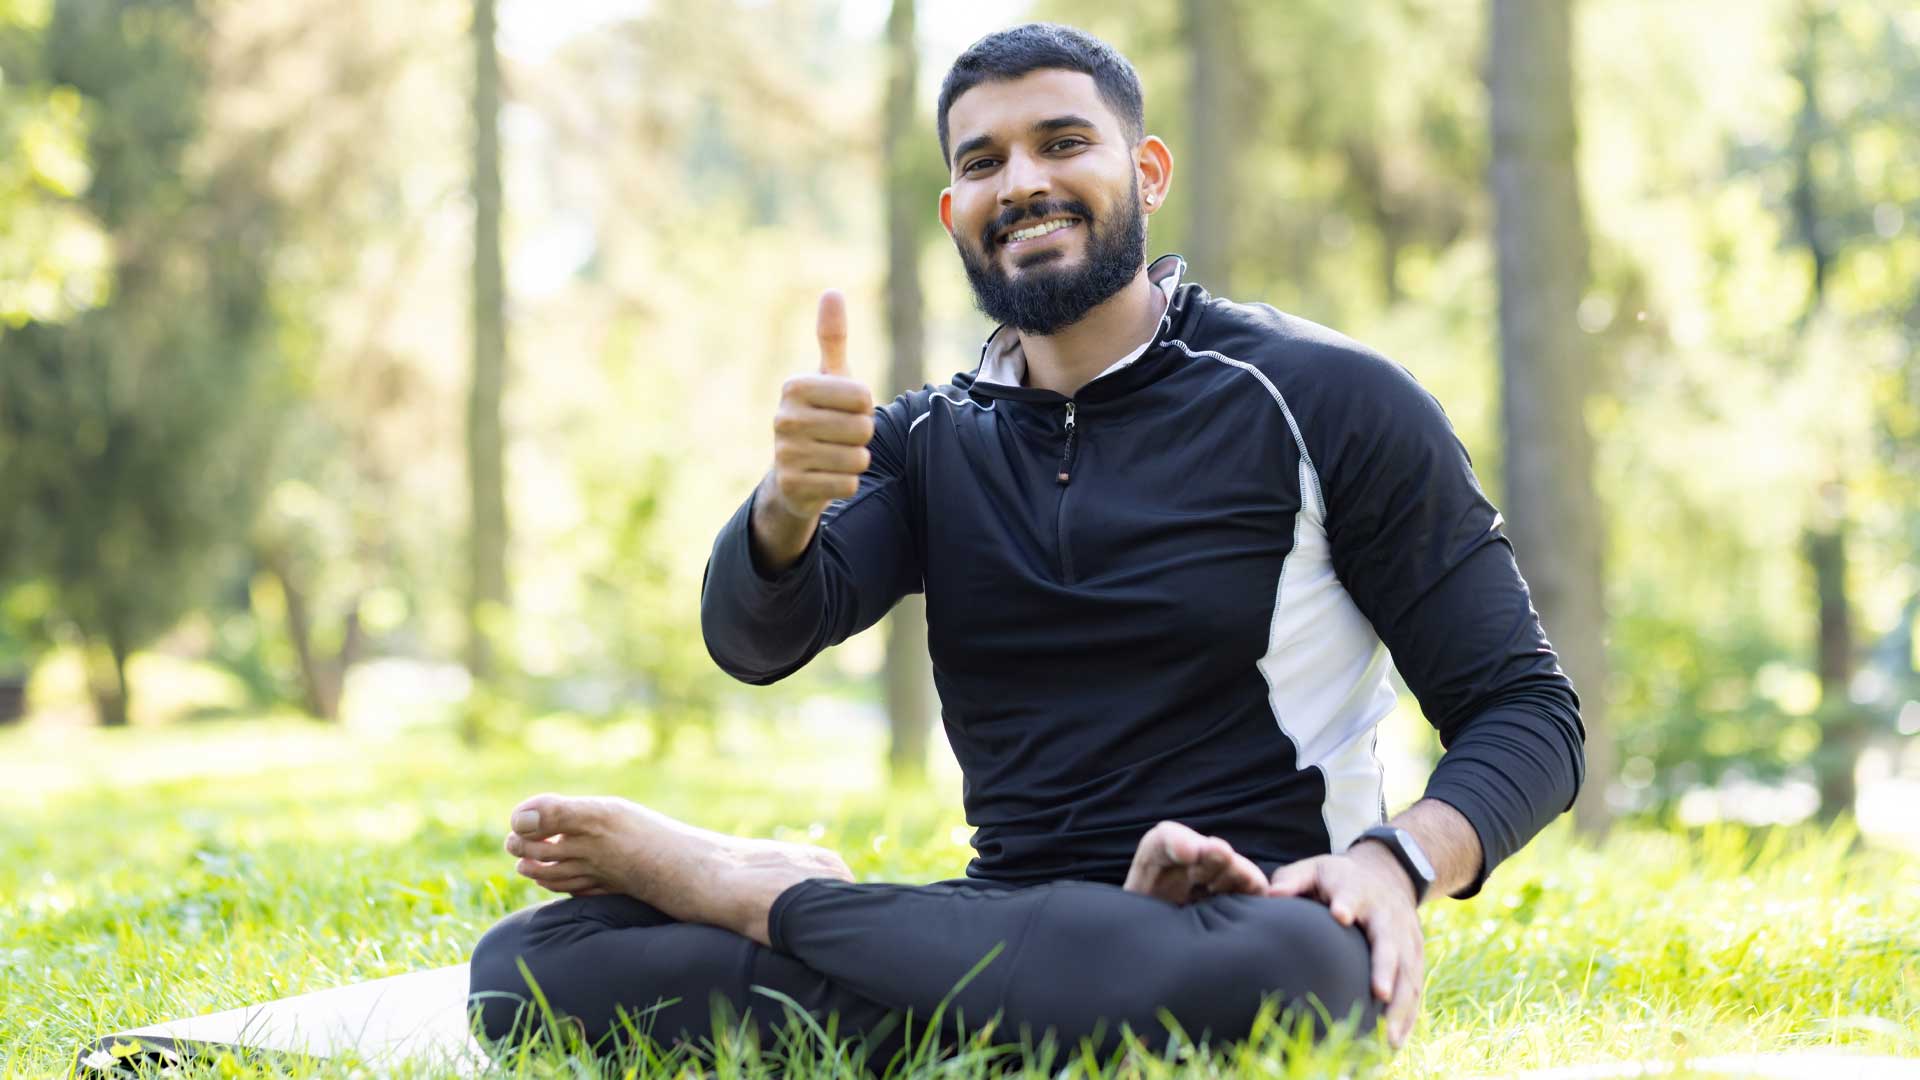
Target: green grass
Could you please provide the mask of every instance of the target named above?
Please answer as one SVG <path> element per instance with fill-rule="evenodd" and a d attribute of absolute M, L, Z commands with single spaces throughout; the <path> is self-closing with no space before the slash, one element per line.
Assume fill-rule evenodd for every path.
<path fill-rule="evenodd" d="M 723 741 L 654 767 L 633 763 L 619 735 L 546 728 L 534 744 L 476 754 L 433 732 L 377 739 L 304 725 L 225 724 L 146 731 L 0 732 L 0 1075 L 63 1075 L 78 1046 L 105 1032 L 459 961 L 492 920 L 541 897 L 499 850 L 507 808 L 534 790 L 619 792 L 718 829 L 808 839 L 840 849 L 863 879 L 917 881 L 958 875 L 968 854 L 952 791 L 890 797 L 877 783 L 878 743 L 830 757 L 797 742 Z M 1920 859 L 1861 846 L 1849 829 L 1623 830 L 1598 851 L 1573 844 L 1557 827 L 1501 870 L 1473 902 L 1438 902 L 1427 911 L 1429 975 L 1422 1023 L 1409 1047 L 1390 1057 L 1370 1040 L 1291 1052 L 1277 1029 L 1248 1046 L 1188 1055 L 1184 1060 L 1054 1061 L 1054 1070 L 1130 1076 L 1463 1076 L 1596 1061 L 1822 1049 L 1920 1058 Z M 607 1075 L 769 1075 L 783 1051 L 721 1046 L 718 1059 L 628 1060 Z M 592 1060 L 550 1049 L 501 1068 L 514 1076 L 599 1076 Z M 373 1075 L 348 1063 L 225 1064 L 207 1065 L 205 1075 Z M 921 1064 L 919 1074 L 970 1078 L 991 1071 L 994 1058 L 979 1047 L 955 1061 Z M 845 1072 L 817 1044 L 784 1051 L 820 1077 Z"/>

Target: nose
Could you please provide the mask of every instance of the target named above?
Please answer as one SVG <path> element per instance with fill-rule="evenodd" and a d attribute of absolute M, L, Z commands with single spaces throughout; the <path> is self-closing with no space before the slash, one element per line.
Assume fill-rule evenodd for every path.
<path fill-rule="evenodd" d="M 1043 160 L 1023 149 L 1013 149 L 1000 172 L 999 204 L 1004 207 L 1029 202 L 1046 195 L 1050 190 L 1047 166 Z"/>

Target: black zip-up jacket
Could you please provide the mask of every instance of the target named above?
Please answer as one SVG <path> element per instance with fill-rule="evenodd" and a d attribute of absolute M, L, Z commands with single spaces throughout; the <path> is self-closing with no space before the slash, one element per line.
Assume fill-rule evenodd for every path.
<path fill-rule="evenodd" d="M 754 563 L 749 535 L 752 497 L 718 533 L 701 601 L 705 642 L 719 666 L 746 683 L 771 684 L 880 618 L 906 593 L 925 591 L 929 646 L 946 729 L 964 774 L 966 818 L 976 828 L 970 875 L 1020 883 L 1073 878 L 1121 882 L 1141 834 L 1165 818 L 1223 838 L 1266 868 L 1345 847 L 1385 815 L 1374 729 L 1394 705 L 1388 654 L 1446 747 L 1425 793 L 1457 808 L 1476 829 L 1486 857 L 1470 896 L 1494 867 L 1572 803 L 1585 767 L 1577 698 L 1541 628 L 1500 523 L 1439 405 L 1402 367 L 1337 333 L 1272 309 L 1210 297 L 1171 255 L 1150 268 L 1169 302 L 1156 334 L 1137 357 L 1091 380 L 1071 397 L 1020 385 L 1017 335 L 1004 327 L 987 341 L 980 368 L 878 406 L 869 467 L 852 498 L 832 504 L 799 562 L 771 576 Z"/>

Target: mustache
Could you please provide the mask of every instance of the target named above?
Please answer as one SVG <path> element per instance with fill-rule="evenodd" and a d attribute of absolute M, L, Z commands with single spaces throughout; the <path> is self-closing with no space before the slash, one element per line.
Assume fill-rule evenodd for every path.
<path fill-rule="evenodd" d="M 1036 221 L 1059 215 L 1069 215 L 1079 218 L 1088 225 L 1091 233 L 1093 220 L 1090 209 L 1082 202 L 1071 200 L 1048 200 L 1021 207 L 1009 208 L 984 227 L 980 236 L 982 250 L 991 251 L 999 234 L 1030 218 Z"/>

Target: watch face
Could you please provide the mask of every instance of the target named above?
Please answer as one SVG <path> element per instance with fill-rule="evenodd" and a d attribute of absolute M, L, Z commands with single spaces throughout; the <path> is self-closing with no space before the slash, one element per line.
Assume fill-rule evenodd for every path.
<path fill-rule="evenodd" d="M 1410 834 L 1402 830 L 1396 829 L 1401 841 L 1402 850 L 1415 865 L 1419 871 L 1429 882 L 1433 881 L 1436 875 L 1424 852 Z"/>

